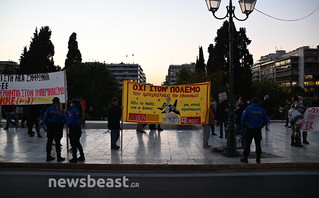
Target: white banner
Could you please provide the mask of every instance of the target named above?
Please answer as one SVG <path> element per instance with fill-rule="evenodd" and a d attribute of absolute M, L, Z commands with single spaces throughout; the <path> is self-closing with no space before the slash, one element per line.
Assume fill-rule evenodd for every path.
<path fill-rule="evenodd" d="M 307 109 L 304 115 L 304 122 L 302 124 L 301 131 L 319 131 L 319 107 L 311 107 Z"/>
<path fill-rule="evenodd" d="M 67 99 L 66 80 L 65 70 L 60 72 L 47 73 L 31 74 L 0 74 L 0 105 L 25 105 L 44 104 L 48 104 L 52 103 L 52 98 L 57 97 L 60 99 L 61 103 L 65 103 Z"/>

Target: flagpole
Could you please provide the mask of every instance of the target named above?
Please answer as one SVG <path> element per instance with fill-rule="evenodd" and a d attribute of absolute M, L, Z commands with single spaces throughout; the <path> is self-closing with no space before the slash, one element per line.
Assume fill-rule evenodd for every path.
<path fill-rule="evenodd" d="M 123 119 L 121 122 L 121 152 L 123 152 Z"/>
<path fill-rule="evenodd" d="M 64 70 L 64 87 L 66 91 L 65 92 L 65 110 L 67 113 L 67 108 L 68 94 L 66 93 L 68 93 L 67 89 L 68 91 L 67 86 L 67 81 L 66 70 Z M 67 152 L 69 152 L 69 144 L 68 137 L 69 139 L 68 134 L 68 127 L 66 124 L 66 140 L 67 148 Z"/>
<path fill-rule="evenodd" d="M 207 124 L 202 127 L 206 127 L 205 136 L 205 143 L 204 147 L 207 148 L 208 142 L 208 132 L 209 134 L 208 128 L 209 130 L 208 124 Z"/>
<path fill-rule="evenodd" d="M 67 152 L 69 152 L 69 144 L 68 137 L 69 139 L 68 134 L 68 127 L 66 124 L 66 140 L 67 148 Z M 67 111 L 67 102 L 66 100 L 65 107 L 65 111 Z"/>
<path fill-rule="evenodd" d="M 124 87 L 125 81 L 123 81 L 122 89 L 122 93 L 121 108 L 122 112 L 121 117 L 121 154 L 123 151 L 123 126 L 124 128 L 123 119 L 123 112 L 124 114 L 123 110 L 123 106 L 124 108 L 123 103 L 124 89 Z"/>

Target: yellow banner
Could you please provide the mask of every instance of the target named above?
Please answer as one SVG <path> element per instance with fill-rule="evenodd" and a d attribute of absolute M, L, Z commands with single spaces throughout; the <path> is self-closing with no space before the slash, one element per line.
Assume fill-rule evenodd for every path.
<path fill-rule="evenodd" d="M 157 86 L 134 83 L 129 81 L 123 81 L 123 88 L 122 102 L 123 108 L 123 121 L 127 122 L 161 124 L 188 125 L 200 125 L 208 123 L 208 111 L 210 103 L 210 82 L 208 82 L 177 86 L 170 86 L 166 87 L 162 86 Z"/>

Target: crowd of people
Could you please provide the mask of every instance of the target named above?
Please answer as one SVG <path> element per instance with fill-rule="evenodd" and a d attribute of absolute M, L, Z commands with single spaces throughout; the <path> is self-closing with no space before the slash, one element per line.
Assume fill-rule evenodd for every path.
<path fill-rule="evenodd" d="M 37 137 L 41 138 L 40 129 L 41 125 L 47 133 L 46 158 L 48 162 L 56 159 L 51 154 L 53 143 L 55 141 L 56 158 L 58 162 L 66 160 L 61 155 L 61 141 L 65 124 L 68 126 L 72 153 L 73 158 L 68 162 L 73 163 L 86 160 L 80 140 L 82 132 L 81 127 L 85 124 L 84 116 L 86 108 L 86 103 L 84 99 L 71 99 L 70 104 L 69 113 L 65 112 L 58 97 L 54 97 L 51 105 L 9 106 L 4 106 L 4 110 L 6 114 L 6 125 L 4 130 L 8 130 L 9 126 L 13 125 L 16 130 L 19 126 L 19 120 L 21 120 L 20 127 L 24 127 L 25 120 L 27 124 L 29 137 L 33 137 L 35 133 L 33 130 L 34 125 L 37 133 Z M 269 123 L 273 108 L 269 97 L 267 94 L 259 107 L 257 97 L 247 101 L 241 96 L 236 103 L 234 113 L 234 118 L 236 134 L 236 140 L 240 147 L 244 148 L 244 157 L 240 160 L 247 164 L 251 145 L 253 138 L 256 146 L 256 162 L 260 164 L 261 150 L 261 129 L 265 127 L 265 131 L 269 131 Z M 293 96 L 291 100 L 287 99 L 284 110 L 286 122 L 284 127 L 292 128 L 291 142 L 291 146 L 302 147 L 302 144 L 309 144 L 307 137 L 307 131 L 301 131 L 301 127 L 303 120 L 303 115 L 308 107 L 319 107 L 319 99 L 317 96 L 310 106 L 305 105 L 302 96 Z M 211 97 L 209 111 L 209 119 L 208 124 L 203 125 L 203 147 L 207 149 L 212 146 L 208 144 L 210 135 L 217 135 L 215 132 L 215 126 L 219 126 L 219 138 L 227 138 L 227 132 L 229 108 L 227 99 L 220 100 L 219 104 Z M 122 111 L 118 98 L 113 98 L 108 108 L 108 127 L 111 132 L 111 149 L 119 150 L 121 148 L 117 144 L 121 128 L 120 123 Z M 145 133 L 144 127 L 148 124 L 137 124 L 137 132 Z M 155 125 L 150 124 L 150 129 L 156 129 Z M 160 124 L 157 125 L 158 131 L 162 131 Z M 77 157 L 78 150 L 80 155 Z"/>
<path fill-rule="evenodd" d="M 55 142 L 56 158 L 58 162 L 66 160 L 61 155 L 61 140 L 63 137 L 63 131 L 65 124 L 68 126 L 69 132 L 68 134 L 70 139 L 72 154 L 73 158 L 68 162 L 72 163 L 76 163 L 79 161 L 85 161 L 85 157 L 83 152 L 83 148 L 80 142 L 80 138 L 82 133 L 81 127 L 84 123 L 84 114 L 86 107 L 86 103 L 84 99 L 72 99 L 70 102 L 70 110 L 68 116 L 65 114 L 67 114 L 63 108 L 59 98 L 55 96 L 52 101 L 52 105 L 40 105 L 18 106 L 16 107 L 12 105 L 4 106 L 4 111 L 6 115 L 6 125 L 4 130 L 8 130 L 10 124 L 14 126 L 16 131 L 19 126 L 19 119 L 21 119 L 21 123 L 20 127 L 24 128 L 25 121 L 26 121 L 28 130 L 27 131 L 30 137 L 33 137 L 35 133 L 33 130 L 34 127 L 38 138 L 42 138 L 40 131 L 41 125 L 43 129 L 47 134 L 47 138 L 46 153 L 47 153 L 46 160 L 49 161 L 56 160 L 51 154 L 53 142 Z M 77 157 L 77 152 L 78 150 L 81 156 Z"/>
<path fill-rule="evenodd" d="M 255 96 L 250 102 L 249 100 L 245 101 L 241 96 L 236 103 L 234 112 L 235 116 L 234 118 L 236 134 L 236 139 L 237 147 L 241 147 L 244 148 L 244 156 L 241 161 L 248 164 L 248 157 L 252 140 L 253 138 L 256 146 L 256 162 L 260 164 L 261 146 L 261 129 L 265 127 L 265 131 L 269 131 L 269 124 L 271 115 L 273 115 L 273 107 L 269 96 L 267 94 L 259 107 L 257 98 Z M 287 99 L 284 111 L 286 122 L 284 127 L 292 128 L 291 142 L 291 146 L 302 147 L 302 144 L 309 144 L 307 137 L 307 131 L 301 131 L 304 113 L 308 107 L 319 107 L 319 99 L 317 95 L 311 105 L 308 106 L 304 104 L 302 96 L 293 96 L 291 100 Z M 227 99 L 222 99 L 218 105 L 213 97 L 211 98 L 209 112 L 209 124 L 203 126 L 203 148 L 209 148 L 212 146 L 208 144 L 209 134 L 216 135 L 215 130 L 215 125 L 219 127 L 219 131 L 220 133 L 219 138 L 227 137 L 227 131 L 229 107 L 228 104 Z M 301 132 L 302 136 L 303 141 L 301 141 Z"/>

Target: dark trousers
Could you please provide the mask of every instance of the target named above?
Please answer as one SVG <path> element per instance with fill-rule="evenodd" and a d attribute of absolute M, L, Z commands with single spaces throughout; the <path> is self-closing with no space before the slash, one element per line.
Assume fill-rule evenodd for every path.
<path fill-rule="evenodd" d="M 211 134 L 214 134 L 215 132 L 215 125 L 213 124 L 209 125 L 211 126 Z"/>
<path fill-rule="evenodd" d="M 13 121 L 12 120 L 12 119 L 15 120 L 15 113 L 13 112 L 7 112 L 6 115 L 6 128 L 9 128 L 10 123 L 11 124 L 15 126 L 17 126 L 17 123 Z"/>
<path fill-rule="evenodd" d="M 79 150 L 81 156 L 82 154 L 83 156 L 83 148 L 80 142 L 80 138 L 82 133 L 81 128 L 81 126 L 70 126 L 69 129 L 69 136 L 72 149 L 72 154 L 74 159 L 77 159 L 77 150 Z"/>
<path fill-rule="evenodd" d="M 246 131 L 246 144 L 244 148 L 244 157 L 248 158 L 247 157 L 249 156 L 251 143 L 253 138 L 256 146 L 256 157 L 260 157 L 261 153 L 261 129 L 257 128 L 247 128 Z"/>
<path fill-rule="evenodd" d="M 47 141 L 46 151 L 49 156 L 51 153 L 52 146 L 53 140 L 55 141 L 55 145 L 57 156 L 61 156 L 61 144 L 60 142 L 63 136 L 63 125 L 57 124 L 48 124 L 47 137 L 48 138 Z"/>
<path fill-rule="evenodd" d="M 219 121 L 220 129 L 220 136 L 223 137 L 223 132 L 225 127 L 225 137 L 227 137 L 227 128 L 228 122 L 225 120 L 221 121 Z"/>
<path fill-rule="evenodd" d="M 27 119 L 28 134 L 32 134 L 32 132 L 33 134 L 32 129 L 35 123 L 37 133 L 39 134 L 39 127 L 37 117 L 36 115 L 29 115 Z"/>
<path fill-rule="evenodd" d="M 111 129 L 111 147 L 116 147 L 117 146 L 116 143 L 117 142 L 119 138 L 119 134 L 120 130 L 118 129 Z"/>

